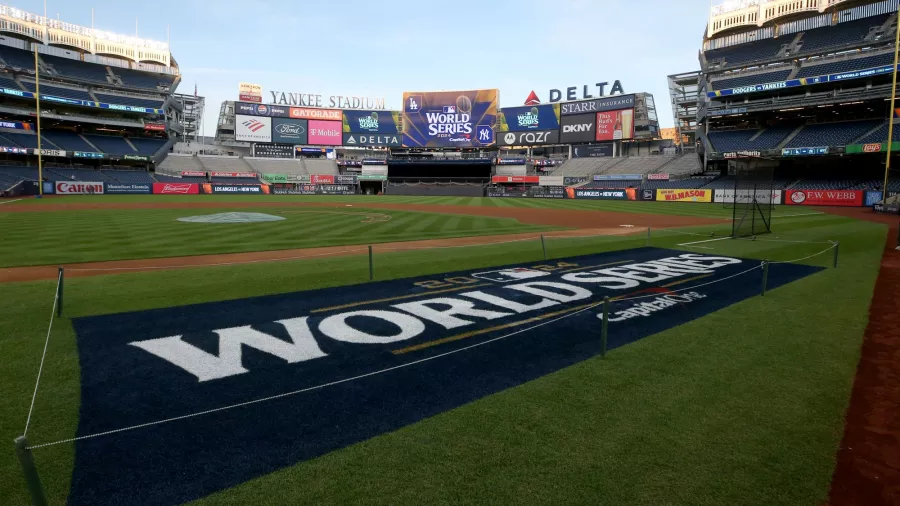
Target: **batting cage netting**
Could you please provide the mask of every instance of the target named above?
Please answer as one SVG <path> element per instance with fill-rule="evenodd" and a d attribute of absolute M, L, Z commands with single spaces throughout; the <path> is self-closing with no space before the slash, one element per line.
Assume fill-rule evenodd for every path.
<path fill-rule="evenodd" d="M 733 223 L 732 236 L 736 238 L 753 236 L 765 233 L 771 232 L 771 218 L 776 196 L 774 185 L 774 170 L 777 165 L 777 161 L 755 158 L 729 160 L 729 173 L 734 175 L 733 199 L 726 199 L 726 205 L 730 204 L 733 209 Z"/>

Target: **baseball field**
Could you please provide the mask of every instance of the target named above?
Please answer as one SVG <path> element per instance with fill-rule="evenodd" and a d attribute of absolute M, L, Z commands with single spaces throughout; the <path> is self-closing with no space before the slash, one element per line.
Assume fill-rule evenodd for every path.
<path fill-rule="evenodd" d="M 774 209 L 772 233 L 751 239 L 730 239 L 732 211 L 719 204 L 415 197 L 87 196 L 0 201 L 0 431 L 8 449 L 0 452 L 0 504 L 27 504 L 29 497 L 12 441 L 25 433 L 50 504 L 507 504 L 818 504 L 838 498 L 842 487 L 862 486 L 873 474 L 857 470 L 841 439 L 878 431 L 871 407 L 855 406 L 867 418 L 855 421 L 851 395 L 889 230 L 862 210 Z M 872 458 L 869 469 L 890 477 L 891 467 Z M 874 452 L 890 463 L 889 444 Z"/>

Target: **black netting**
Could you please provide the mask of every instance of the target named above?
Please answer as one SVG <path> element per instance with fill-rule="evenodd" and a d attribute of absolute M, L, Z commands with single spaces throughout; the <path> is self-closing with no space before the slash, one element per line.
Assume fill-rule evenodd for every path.
<path fill-rule="evenodd" d="M 726 205 L 730 199 L 733 209 L 733 237 L 748 237 L 771 232 L 771 216 L 777 195 L 774 186 L 774 169 L 777 164 L 771 161 L 762 159 L 729 160 L 729 172 L 734 174 L 734 184 L 732 196 L 726 196 Z"/>

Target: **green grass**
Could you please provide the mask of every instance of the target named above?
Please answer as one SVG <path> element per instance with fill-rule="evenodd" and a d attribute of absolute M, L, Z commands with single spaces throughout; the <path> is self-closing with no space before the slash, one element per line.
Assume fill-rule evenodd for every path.
<path fill-rule="evenodd" d="M 214 214 L 230 209 L 159 209 L 109 210 L 75 210 L 56 212 L 0 213 L 0 229 L 5 231 L 0 246 L 0 267 L 229 253 L 446 238 L 547 231 L 555 228 L 524 224 L 515 219 L 356 208 L 268 208 L 231 209 L 244 212 L 260 212 L 285 217 L 282 221 L 235 224 L 184 223 L 176 220 L 180 217 Z M 370 223 L 362 222 L 370 212 L 390 216 L 390 221 Z"/>
<path fill-rule="evenodd" d="M 259 478 L 201 500 L 198 504 L 564 504 L 820 504 L 826 496 L 886 231 L 882 226 L 831 216 L 782 218 L 772 239 L 841 241 L 841 265 L 611 352 L 606 359 L 593 359 L 404 428 Z M 214 267 L 69 279 L 66 285 L 66 315 L 70 317 L 145 309 L 364 282 L 369 268 L 363 256 L 232 267 Z M 0 504 L 24 504 L 28 500 L 10 443 L 24 424 L 40 358 L 55 282 L 5 284 L 0 289 L 0 354 L 5 360 L 0 385 L 0 438 L 8 442 L 8 451 L 0 453 Z M 35 444 L 74 436 L 77 424 L 80 379 L 74 333 L 66 317 L 55 324 L 29 438 Z M 542 257 L 539 242 L 376 255 L 376 279 L 390 279 L 516 262 L 536 262 Z M 35 450 L 35 457 L 53 505 L 64 503 L 71 473 L 73 446 L 66 444 Z M 718 241 L 702 252 L 782 260 L 807 256 L 825 246 L 779 242 Z M 548 241 L 549 254 L 558 257 L 643 246 L 645 237 L 553 240 Z M 673 246 L 691 238 L 658 232 L 655 246 Z M 828 266 L 829 254 L 807 261 Z"/>

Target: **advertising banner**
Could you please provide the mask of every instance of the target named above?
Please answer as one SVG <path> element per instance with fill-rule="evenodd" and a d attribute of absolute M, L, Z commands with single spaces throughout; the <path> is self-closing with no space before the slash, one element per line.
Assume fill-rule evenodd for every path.
<path fill-rule="evenodd" d="M 474 147 L 491 146 L 495 144 L 494 126 L 497 120 L 498 102 L 498 89 L 448 92 L 403 92 L 403 147 Z"/>
<path fill-rule="evenodd" d="M 29 123 L 18 122 L 12 121 L 0 121 L 0 128 L 14 129 L 29 130 L 34 130 L 33 124 Z"/>
<path fill-rule="evenodd" d="M 258 84 L 239 82 L 239 100 L 256 103 L 262 103 L 262 86 Z"/>
<path fill-rule="evenodd" d="M 642 176 L 639 174 L 613 174 L 609 175 L 594 175 L 592 180 L 596 181 L 623 180 L 628 180 L 633 181 L 642 179 Z"/>
<path fill-rule="evenodd" d="M 716 189 L 714 192 L 714 196 L 713 201 L 717 203 L 735 203 L 735 189 Z M 741 190 L 737 192 L 739 202 L 749 201 L 749 199 L 753 197 L 754 192 L 747 190 Z M 782 204 L 782 190 L 772 190 L 770 196 L 772 204 Z M 767 205 L 770 202 L 765 200 L 764 195 L 757 194 L 756 199 Z"/>
<path fill-rule="evenodd" d="M 288 183 L 288 177 L 286 174 L 282 174 L 264 173 L 262 175 L 262 179 L 267 182 L 272 183 Z"/>
<path fill-rule="evenodd" d="M 343 110 L 342 129 L 343 133 L 377 134 L 383 134 L 400 135 L 401 133 L 399 128 L 401 111 L 369 110 Z"/>
<path fill-rule="evenodd" d="M 566 198 L 566 188 L 563 186 L 538 186 L 529 188 L 529 195 L 534 198 L 549 198 L 562 199 Z"/>
<path fill-rule="evenodd" d="M 865 192 L 861 190 L 785 190 L 785 204 L 790 205 L 840 206 L 862 206 Z"/>
<path fill-rule="evenodd" d="M 634 109 L 627 109 L 625 110 L 599 112 L 596 116 L 596 133 L 595 140 L 603 141 L 629 139 L 633 139 L 634 127 Z"/>
<path fill-rule="evenodd" d="M 182 177 L 206 177 L 206 172 L 200 171 L 182 171 L 181 174 Z"/>
<path fill-rule="evenodd" d="M 61 195 L 73 195 L 96 194 L 104 194 L 104 183 L 100 182 L 68 182 L 56 181 L 53 193 Z"/>
<path fill-rule="evenodd" d="M 402 144 L 402 138 L 400 134 L 366 134 L 344 133 L 342 141 L 344 146 L 358 146 L 381 147 L 400 147 Z"/>
<path fill-rule="evenodd" d="M 540 182 L 540 176 L 493 176 L 491 181 L 494 183 L 534 183 L 536 184 Z"/>
<path fill-rule="evenodd" d="M 648 174 L 647 177 L 648 180 L 664 180 L 666 181 L 670 179 L 670 177 L 668 173 L 660 173 L 658 174 Z"/>
<path fill-rule="evenodd" d="M 335 183 L 340 184 L 348 184 L 355 185 L 357 182 L 357 175 L 336 175 L 335 178 Z"/>
<path fill-rule="evenodd" d="M 153 123 L 145 123 L 143 128 L 145 129 L 143 130 L 154 131 L 164 131 L 166 130 L 166 126 L 165 124 Z"/>
<path fill-rule="evenodd" d="M 46 194 L 53 194 L 55 191 L 55 183 L 51 181 L 44 181 L 42 185 L 43 185 L 43 193 Z"/>
<path fill-rule="evenodd" d="M 66 151 L 63 150 L 41 149 L 39 153 L 43 156 L 66 157 L 67 155 Z M 28 152 L 31 154 L 37 155 L 39 150 L 32 148 L 28 148 Z"/>
<path fill-rule="evenodd" d="M 74 99 L 41 94 L 40 97 L 42 101 L 86 107 L 97 108 L 128 112 L 159 115 L 165 114 L 162 109 L 150 108 L 135 106 L 102 103 L 98 102 Z M 36 94 L 18 89 L 0 88 L 0 93 L 17 97 L 24 98 L 34 99 Z"/>
<path fill-rule="evenodd" d="M 335 121 L 308 120 L 309 130 L 308 143 L 313 144 L 335 146 L 340 146 L 342 143 L 341 122 Z"/>
<path fill-rule="evenodd" d="M 605 98 L 581 101 L 569 102 L 560 104 L 561 107 L 560 112 L 562 116 L 601 112 L 605 111 L 629 109 L 635 107 L 635 99 L 634 95 L 622 95 Z"/>
<path fill-rule="evenodd" d="M 337 109 L 319 109 L 299 107 L 290 107 L 288 117 L 295 119 L 320 120 L 331 121 L 342 121 L 342 111 Z"/>
<path fill-rule="evenodd" d="M 280 117 L 285 118 L 291 117 L 291 108 L 282 106 L 241 102 L 235 102 L 235 115 L 239 114 L 256 116 Z"/>
<path fill-rule="evenodd" d="M 561 124 L 562 122 L 560 139 L 562 143 L 589 142 L 595 141 L 595 134 L 596 114 L 580 115 L 566 116 L 562 117 Z"/>
<path fill-rule="evenodd" d="M 14 147 L 4 146 L 0 146 L 0 153 L 9 154 L 20 154 L 25 155 L 29 154 L 29 148 Z M 77 156 L 78 151 L 75 155 Z"/>
<path fill-rule="evenodd" d="M 574 185 L 584 183 L 589 179 L 586 177 L 577 177 L 565 176 L 564 179 L 564 184 L 567 185 Z"/>
<path fill-rule="evenodd" d="M 545 105 L 537 105 L 529 107 L 514 107 L 501 109 L 498 114 L 497 133 L 506 132 L 514 132 L 546 130 L 558 130 L 560 126 L 560 104 L 547 104 Z"/>
<path fill-rule="evenodd" d="M 309 182 L 313 184 L 335 184 L 335 176 L 328 174 L 311 174 L 310 177 Z"/>
<path fill-rule="evenodd" d="M 854 71 L 841 73 L 794 79 L 783 81 L 755 84 L 733 88 L 707 92 L 708 98 L 712 98 L 766 91 L 776 90 L 786 88 L 805 86 L 824 83 L 858 79 L 893 73 L 893 65 L 888 65 Z"/>
<path fill-rule="evenodd" d="M 569 188 L 571 194 L 577 199 L 621 200 L 636 200 L 636 194 L 634 189 L 613 189 L 609 190 L 599 189 L 589 189 L 577 188 L 573 189 Z"/>
<path fill-rule="evenodd" d="M 900 215 L 900 204 L 886 204 L 888 205 L 880 204 L 873 204 L 873 211 L 878 213 L 895 214 Z"/>
<path fill-rule="evenodd" d="M 248 172 L 211 172 L 211 177 L 236 178 L 254 178 L 258 177 L 258 173 Z"/>
<path fill-rule="evenodd" d="M 497 138 L 499 145 L 504 146 L 523 146 L 549 144 L 555 144 L 559 143 L 559 130 L 548 130 L 546 131 L 534 131 L 498 133 Z"/>
<path fill-rule="evenodd" d="M 656 189 L 656 200 L 660 201 L 677 202 L 703 202 L 707 203 L 712 202 L 713 190 L 709 189 Z"/>
<path fill-rule="evenodd" d="M 883 151 L 886 143 L 871 143 L 867 144 L 858 144 L 850 145 L 846 146 L 845 152 L 848 154 L 867 153 L 878 153 Z"/>
<path fill-rule="evenodd" d="M 782 149 L 782 156 L 802 156 L 821 155 L 825 155 L 829 153 L 829 147 L 825 146 L 820 147 L 810 147 L 790 148 L 786 148 Z"/>
<path fill-rule="evenodd" d="M 380 180 L 382 181 L 387 179 L 387 174 L 361 174 L 357 177 L 359 181 L 376 181 Z"/>
<path fill-rule="evenodd" d="M 125 160 L 134 161 L 142 161 L 144 162 L 149 161 L 149 157 L 144 155 L 138 155 L 126 154 L 121 157 L 121 159 Z"/>
<path fill-rule="evenodd" d="M 563 176 L 539 176 L 539 184 L 542 186 L 563 186 L 564 182 Z"/>
<path fill-rule="evenodd" d="M 196 183 L 153 183 L 152 188 L 153 194 L 198 194 L 200 185 Z"/>
<path fill-rule="evenodd" d="M 348 185 L 324 185 L 302 184 L 304 185 L 277 186 L 271 191 L 275 195 L 351 195 L 356 194 L 355 187 Z"/>
<path fill-rule="evenodd" d="M 109 183 L 105 183 L 104 194 L 152 194 L 152 188 L 151 183 L 135 184 Z"/>
<path fill-rule="evenodd" d="M 527 161 L 525 158 L 509 158 L 505 157 L 503 158 L 497 158 L 495 162 L 497 166 L 498 165 L 525 165 Z"/>
<path fill-rule="evenodd" d="M 654 201 L 656 196 L 655 190 L 651 189 L 641 189 L 639 192 L 640 200 L 645 201 Z"/>
<path fill-rule="evenodd" d="M 523 187 L 488 186 L 487 191 L 487 197 L 524 197 L 528 196 L 528 188 Z"/>
<path fill-rule="evenodd" d="M 92 152 L 88 152 L 74 151 L 73 155 L 77 158 L 100 159 L 104 159 L 108 156 L 104 153 Z"/>
<path fill-rule="evenodd" d="M 295 146 L 292 144 L 270 144 L 254 143 L 252 147 L 252 157 L 265 158 L 290 159 L 294 158 Z"/>
<path fill-rule="evenodd" d="M 274 118 L 272 121 L 272 142 L 290 145 L 304 144 L 308 144 L 308 129 L 307 120 L 290 119 L 282 118 Z"/>
<path fill-rule="evenodd" d="M 269 185 L 231 185 L 213 184 L 202 184 L 201 189 L 202 193 L 211 194 L 268 194 Z"/>
<path fill-rule="evenodd" d="M 268 117 L 257 116 L 235 115 L 235 139 L 238 141 L 261 142 L 267 143 L 272 142 L 272 119 Z"/>
<path fill-rule="evenodd" d="M 613 144 L 602 144 L 604 145 L 578 146 L 573 147 L 573 158 L 594 157 L 609 157 L 613 156 Z"/>

